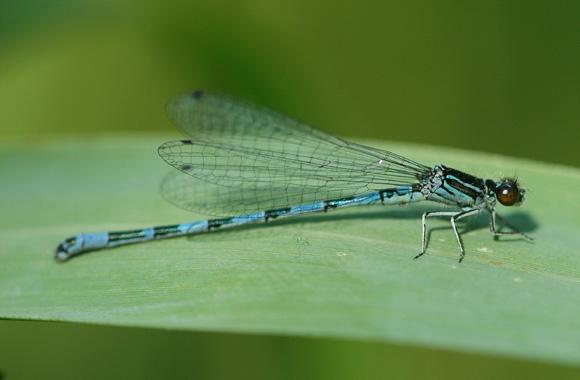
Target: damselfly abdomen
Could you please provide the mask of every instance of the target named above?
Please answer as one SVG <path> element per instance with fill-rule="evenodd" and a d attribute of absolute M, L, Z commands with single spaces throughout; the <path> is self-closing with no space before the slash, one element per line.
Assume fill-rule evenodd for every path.
<path fill-rule="evenodd" d="M 512 206 L 523 203 L 525 190 L 512 177 L 498 180 L 482 179 L 443 165 L 427 166 L 391 152 L 354 143 L 325 133 L 267 109 L 220 96 L 198 91 L 169 102 L 168 113 L 171 119 L 190 139 L 167 142 L 159 147 L 159 155 L 176 170 L 164 179 L 161 186 L 162 195 L 172 203 L 187 210 L 198 211 L 211 215 L 227 215 L 218 218 L 135 230 L 79 234 L 62 242 L 56 250 L 56 259 L 63 261 L 84 252 L 134 243 L 195 234 L 252 223 L 267 222 L 280 218 L 359 205 L 381 204 L 385 205 L 402 204 L 427 200 L 452 206 L 455 210 L 426 212 L 422 216 L 422 246 L 417 258 L 426 253 L 426 218 L 436 216 L 448 216 L 460 251 L 459 261 L 463 261 L 465 250 L 455 223 L 460 219 L 487 211 L 490 215 L 490 229 L 494 235 L 518 233 L 527 238 L 531 238 L 513 228 L 509 233 L 496 230 L 496 205 Z"/>

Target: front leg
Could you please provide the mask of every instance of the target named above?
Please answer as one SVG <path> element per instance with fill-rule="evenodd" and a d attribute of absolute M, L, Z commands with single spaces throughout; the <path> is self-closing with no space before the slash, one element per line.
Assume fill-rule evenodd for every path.
<path fill-rule="evenodd" d="M 534 238 L 520 231 L 515 227 L 509 223 L 506 219 L 499 216 L 496 212 L 495 207 L 489 212 L 491 213 L 490 226 L 490 230 L 494 235 L 496 237 L 503 235 L 511 235 L 518 234 L 522 236 L 526 239 L 530 241 L 534 241 Z M 513 231 L 502 232 L 504 231 L 497 231 L 496 219 L 500 220 L 503 224 Z"/>

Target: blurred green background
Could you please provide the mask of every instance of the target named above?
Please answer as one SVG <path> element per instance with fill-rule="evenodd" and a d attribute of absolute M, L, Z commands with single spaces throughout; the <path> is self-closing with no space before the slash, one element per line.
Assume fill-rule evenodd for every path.
<path fill-rule="evenodd" d="M 0 321 L 0 332 L 3 342 L 0 346 L 0 370 L 4 375 L 3 380 L 20 379 L 155 379 L 330 379 L 459 379 L 481 380 L 494 379 L 578 379 L 578 368 L 531 362 L 520 360 L 405 346 L 394 344 L 367 343 L 341 340 L 294 337 L 185 332 L 71 324 L 63 323 Z M 8 335 L 14 337 L 9 343 L 3 338 Z"/>
<path fill-rule="evenodd" d="M 5 1 L 0 2 L 0 136 L 42 136 L 57 133 L 91 134 L 125 130 L 143 132 L 172 130 L 164 115 L 164 105 L 172 96 L 198 88 L 216 90 L 264 104 L 328 131 L 347 136 L 368 137 L 453 146 L 580 166 L 576 148 L 580 132 L 580 29 L 578 25 L 579 1 L 495 1 L 477 2 L 455 1 L 368 1 L 346 2 L 314 1 L 158 1 Z"/>
<path fill-rule="evenodd" d="M 5 1 L 0 1 L 0 140 L 25 139 L 37 143 L 66 134 L 88 137 L 108 133 L 177 133 L 165 118 L 164 105 L 173 96 L 199 87 L 227 93 L 269 106 L 328 131 L 345 136 L 387 139 L 450 146 L 580 166 L 577 145 L 580 134 L 580 29 L 578 25 L 580 2 L 558 1 L 489 1 L 481 3 L 460 1 L 371 1 L 341 2 L 296 0 L 210 1 Z M 288 377 L 361 374 L 368 376 L 396 375 L 412 377 L 427 374 L 456 379 L 475 374 L 549 374 L 570 375 L 570 369 L 415 348 L 326 340 L 187 333 L 100 327 L 2 321 L 0 327 L 4 350 L 0 350 L 0 371 L 6 379 L 31 377 L 26 367 L 30 359 L 24 340 L 37 358 L 44 352 L 62 353 L 75 362 L 72 368 L 64 361 L 59 365 L 74 372 L 110 370 L 101 358 L 117 358 L 112 375 L 159 378 L 162 374 L 211 376 Z M 255 371 L 237 372 L 240 352 Z M 198 354 L 204 365 L 192 367 L 187 360 Z M 426 361 L 428 372 L 420 372 L 412 363 Z M 60 377 L 57 370 L 45 372 L 47 378 Z M 219 371 L 232 360 L 231 372 Z M 50 368 L 49 360 L 39 360 L 40 365 Z M 160 347 L 175 353 L 160 355 Z"/>

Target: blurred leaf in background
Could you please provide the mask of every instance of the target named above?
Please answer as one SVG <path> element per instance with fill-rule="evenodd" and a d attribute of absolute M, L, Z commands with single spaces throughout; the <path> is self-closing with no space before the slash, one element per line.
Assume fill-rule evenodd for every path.
<path fill-rule="evenodd" d="M 442 378 L 448 380 L 463 379 L 484 380 L 488 379 L 541 378 L 573 379 L 578 377 L 578 370 L 572 367 L 502 358 L 393 344 L 368 343 L 334 339 L 193 332 L 40 322 L 0 321 L 0 336 L 12 338 L 0 344 L 0 372 L 5 380 L 18 379 L 109 379 L 113 378 L 132 379 L 342 379 L 398 378 L 407 379 Z"/>
<path fill-rule="evenodd" d="M 229 93 L 269 106 L 336 134 L 419 142 L 488 151 L 574 165 L 580 165 L 575 149 L 580 133 L 580 73 L 577 69 L 580 59 L 578 18 L 580 2 L 498 1 L 479 3 L 451 1 L 418 3 L 373 1 L 350 3 L 295 1 L 150 1 L 134 2 L 64 1 L 27 1 L 3 2 L 0 6 L 0 136 L 39 136 L 57 133 L 93 134 L 108 131 L 131 130 L 135 131 L 172 130 L 165 118 L 163 105 L 173 96 L 200 87 Z"/>

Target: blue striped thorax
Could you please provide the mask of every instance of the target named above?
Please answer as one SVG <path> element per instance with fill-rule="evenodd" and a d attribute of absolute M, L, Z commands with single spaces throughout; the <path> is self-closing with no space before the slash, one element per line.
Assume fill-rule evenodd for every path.
<path fill-rule="evenodd" d="M 438 165 L 433 168 L 427 187 L 431 193 L 425 197 L 431 200 L 450 205 L 458 205 L 462 207 L 468 206 L 481 205 L 485 203 L 484 195 L 485 193 L 485 183 L 483 179 L 471 175 L 443 165 Z"/>

